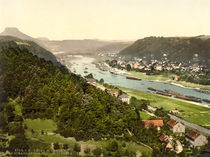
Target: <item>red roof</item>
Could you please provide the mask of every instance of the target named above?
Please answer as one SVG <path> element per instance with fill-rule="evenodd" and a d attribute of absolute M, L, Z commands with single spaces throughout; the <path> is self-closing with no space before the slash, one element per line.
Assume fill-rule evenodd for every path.
<path fill-rule="evenodd" d="M 195 140 L 198 136 L 202 135 L 200 133 L 194 130 L 191 130 L 187 132 L 186 135 L 186 136 L 192 140 Z"/>
<path fill-rule="evenodd" d="M 168 136 L 164 134 L 162 134 L 159 138 L 160 141 L 162 142 L 166 140 L 167 138 L 168 140 Z"/>
<path fill-rule="evenodd" d="M 145 127 L 149 127 L 153 125 L 154 126 L 158 127 L 162 127 L 164 125 L 163 120 L 143 120 L 143 122 L 145 125 Z"/>
<path fill-rule="evenodd" d="M 171 120 L 167 122 L 167 125 L 171 126 L 169 127 L 173 127 L 180 122 L 177 121 L 172 119 Z"/>

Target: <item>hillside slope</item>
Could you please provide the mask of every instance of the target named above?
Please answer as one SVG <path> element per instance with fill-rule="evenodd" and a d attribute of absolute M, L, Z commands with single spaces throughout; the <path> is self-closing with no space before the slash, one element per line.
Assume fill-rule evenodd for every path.
<path fill-rule="evenodd" d="M 33 55 L 37 55 L 38 57 L 43 58 L 48 61 L 52 61 L 53 63 L 57 63 L 57 60 L 55 56 L 50 52 L 40 46 L 34 42 L 33 41 L 25 40 L 20 39 L 15 37 L 9 36 L 0 36 L 0 45 L 4 46 L 7 45 L 8 47 L 12 46 L 17 48 L 17 47 L 22 50 L 26 49 L 32 53 Z"/>
<path fill-rule="evenodd" d="M 98 48 L 95 52 L 96 53 L 118 53 L 122 50 L 131 45 L 133 42 L 115 42 L 117 43 L 112 43 Z"/>
<path fill-rule="evenodd" d="M 163 56 L 163 54 L 166 54 L 168 59 L 169 59 L 173 61 L 179 61 L 187 63 L 197 63 L 208 66 L 209 69 L 210 67 L 210 38 L 205 38 L 202 36 L 198 36 L 200 37 L 188 37 L 184 38 L 174 37 L 170 37 L 166 38 L 162 37 L 150 37 L 138 40 L 135 43 L 121 51 L 119 54 L 123 56 L 132 57 L 136 56 L 137 57 L 146 57 L 148 60 L 153 58 L 157 59 L 161 59 Z"/>

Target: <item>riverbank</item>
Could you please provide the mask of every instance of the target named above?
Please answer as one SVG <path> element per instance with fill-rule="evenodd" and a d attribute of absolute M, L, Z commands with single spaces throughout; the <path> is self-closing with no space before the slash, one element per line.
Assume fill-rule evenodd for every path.
<path fill-rule="evenodd" d="M 154 107 L 162 108 L 167 111 L 178 109 L 181 112 L 177 116 L 183 119 L 196 124 L 199 125 L 206 127 L 209 125 L 210 125 L 210 108 L 208 107 L 192 103 L 186 101 L 180 100 L 173 98 L 162 96 L 154 94 L 143 92 L 136 90 L 120 87 L 119 88 L 125 92 L 130 96 L 133 96 L 137 98 L 138 99 L 145 99 L 150 101 L 150 105 Z"/>
<path fill-rule="evenodd" d="M 143 79 L 152 81 L 156 81 L 168 83 L 183 87 L 190 88 L 200 89 L 205 90 L 210 90 L 210 85 L 202 85 L 188 82 L 182 81 L 175 81 L 171 79 L 175 76 L 175 74 L 161 75 L 146 75 L 146 73 L 131 71 L 126 73 L 125 72 L 125 76 L 131 76 Z"/>

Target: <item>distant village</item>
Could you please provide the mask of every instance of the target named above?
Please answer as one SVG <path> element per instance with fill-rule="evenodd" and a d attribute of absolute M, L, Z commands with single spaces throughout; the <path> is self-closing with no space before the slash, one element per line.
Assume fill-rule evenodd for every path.
<path fill-rule="evenodd" d="M 170 151 L 174 151 L 178 154 L 182 152 L 183 151 L 183 147 L 185 144 L 178 140 L 173 137 L 174 135 L 185 136 L 186 141 L 188 141 L 191 148 L 198 148 L 207 144 L 208 143 L 208 139 L 204 135 L 197 131 L 193 129 L 187 129 L 187 132 L 186 130 L 186 126 L 181 122 L 172 118 L 165 124 L 164 123 L 163 119 L 159 118 L 161 119 L 149 120 L 142 120 L 143 123 L 146 128 L 151 127 L 156 127 L 158 131 L 162 133 L 162 135 L 158 139 L 164 146 L 165 144 L 165 148 L 169 149 Z M 91 85 L 92 85 L 98 89 L 105 91 L 112 96 L 113 96 L 117 98 L 124 103 L 129 104 L 130 104 L 130 97 L 125 93 L 121 93 L 120 95 L 120 89 L 106 88 L 95 79 L 93 78 L 86 78 L 87 83 Z M 153 107 L 149 105 L 147 105 L 147 110 L 144 111 L 147 112 L 147 113 L 156 117 L 155 112 L 158 108 Z M 178 110 L 172 110 L 168 112 L 169 117 L 171 115 L 177 115 L 181 112 Z M 170 130 L 170 134 L 166 134 L 162 132 L 162 128 L 166 125 Z"/>
<path fill-rule="evenodd" d="M 116 64 L 118 68 L 126 68 L 129 64 L 131 68 L 131 69 L 135 69 L 141 71 L 149 71 L 153 70 L 162 71 L 166 70 L 169 71 L 178 70 L 183 72 L 188 71 L 198 73 L 204 72 L 208 72 L 208 68 L 202 65 L 194 64 L 189 64 L 178 62 L 173 62 L 168 59 L 167 58 L 167 54 L 163 54 L 163 56 L 161 60 L 156 60 L 154 59 L 148 62 L 145 57 L 141 58 L 137 57 L 132 58 L 128 60 L 129 59 L 125 59 L 122 57 L 118 56 L 115 54 L 105 54 L 99 53 L 101 54 L 97 54 L 102 57 L 106 56 L 112 59 L 109 59 L 110 63 L 112 61 L 116 61 Z M 198 56 L 195 53 L 194 60 L 196 61 Z"/>

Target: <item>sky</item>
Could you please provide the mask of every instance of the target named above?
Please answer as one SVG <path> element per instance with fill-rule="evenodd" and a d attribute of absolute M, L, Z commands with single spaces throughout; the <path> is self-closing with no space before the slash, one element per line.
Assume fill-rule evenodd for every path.
<path fill-rule="evenodd" d="M 47 37 L 52 40 L 75 39 L 92 39 L 115 40 L 134 40 L 150 36 L 187 36 L 210 35 L 210 0 L 0 0 L 0 33 L 7 27 L 16 27 L 24 33 L 33 37 Z"/>

